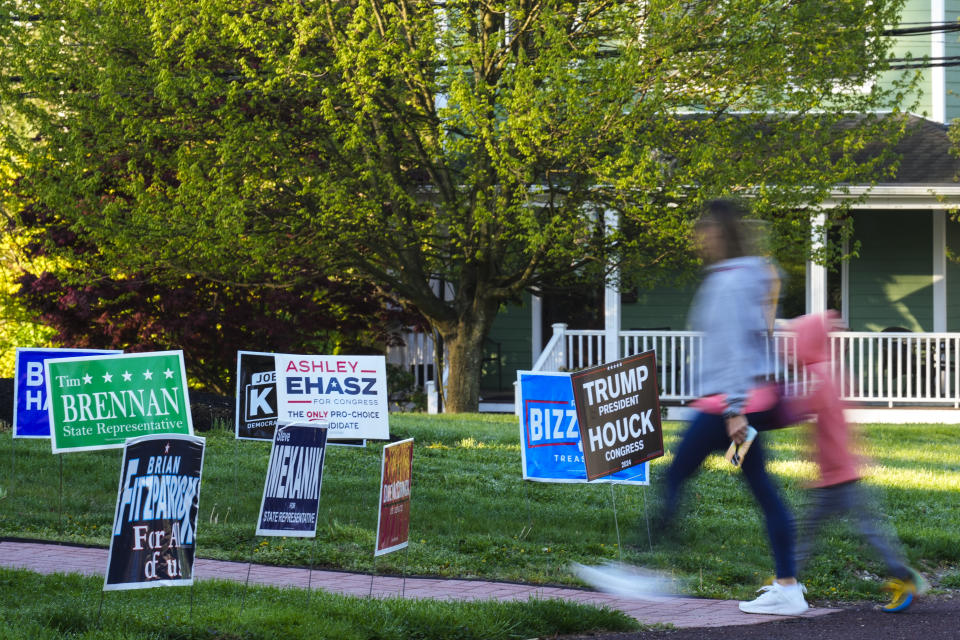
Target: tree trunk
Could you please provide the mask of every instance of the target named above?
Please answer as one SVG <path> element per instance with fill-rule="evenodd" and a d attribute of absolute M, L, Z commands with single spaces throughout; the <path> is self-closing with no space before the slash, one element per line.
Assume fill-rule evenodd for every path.
<path fill-rule="evenodd" d="M 492 309 L 465 314 L 458 322 L 446 331 L 440 328 L 449 357 L 444 413 L 478 412 L 479 407 L 480 378 L 482 371 L 484 348 L 484 342 L 492 325 L 497 305 L 493 304 Z"/>

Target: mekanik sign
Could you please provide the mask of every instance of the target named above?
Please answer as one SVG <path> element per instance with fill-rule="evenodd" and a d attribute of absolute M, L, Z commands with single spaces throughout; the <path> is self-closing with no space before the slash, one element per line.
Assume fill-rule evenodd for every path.
<path fill-rule="evenodd" d="M 68 358 L 45 361 L 45 365 L 53 453 L 102 449 L 122 447 L 127 439 L 146 435 L 173 434 L 193 435 L 193 431 L 182 351 L 170 351 Z"/>
<path fill-rule="evenodd" d="M 256 535 L 271 536 L 315 537 L 327 437 L 327 427 L 311 424 L 289 424 L 278 426 L 275 431 L 257 526 Z"/>

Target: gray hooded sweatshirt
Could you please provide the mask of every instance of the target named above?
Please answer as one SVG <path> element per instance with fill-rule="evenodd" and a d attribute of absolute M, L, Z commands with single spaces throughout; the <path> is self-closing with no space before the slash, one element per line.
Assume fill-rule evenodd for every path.
<path fill-rule="evenodd" d="M 771 295 L 776 279 L 776 271 L 767 259 L 753 255 L 721 261 L 709 266 L 706 277 L 696 294 L 689 315 L 689 324 L 692 330 L 703 332 L 702 352 L 700 356 L 699 395 L 725 394 L 729 410 L 742 413 L 749 391 L 769 373 L 767 347 L 768 319 L 772 319 L 774 301 Z"/>

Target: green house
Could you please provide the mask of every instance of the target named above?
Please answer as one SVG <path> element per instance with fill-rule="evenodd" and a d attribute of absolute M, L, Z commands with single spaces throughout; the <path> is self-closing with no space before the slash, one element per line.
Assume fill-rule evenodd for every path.
<path fill-rule="evenodd" d="M 855 398 L 888 409 L 898 406 L 959 407 L 960 399 L 960 332 L 960 304 L 960 223 L 953 212 L 960 209 L 960 161 L 952 152 L 947 134 L 949 123 L 960 116 L 960 65 L 960 41 L 955 30 L 960 13 L 960 0 L 907 0 L 893 51 L 899 66 L 915 70 L 921 77 L 916 113 L 910 116 L 907 134 L 895 149 L 901 159 L 894 178 L 872 185 L 855 185 L 821 204 L 824 209 L 836 206 L 843 198 L 866 196 L 851 206 L 857 254 L 832 271 L 816 264 L 794 265 L 780 312 L 783 317 L 836 308 L 859 341 L 846 356 L 872 394 Z M 481 405 L 493 410 L 512 410 L 516 371 L 538 368 L 574 368 L 620 357 L 660 335 L 664 339 L 686 329 L 686 316 L 693 291 L 693 285 L 626 292 L 600 284 L 568 295 L 526 296 L 522 303 L 503 308 L 494 323 L 487 345 L 481 384 Z M 901 362 L 882 360 L 890 350 L 892 336 L 897 336 L 899 351 L 909 350 L 909 358 Z M 555 333 L 565 333 L 564 363 L 543 350 L 557 347 Z M 896 389 L 891 369 L 906 367 L 911 378 Z M 927 421 L 942 421 L 948 418 L 926 412 Z M 936 369 L 936 373 L 915 373 L 921 366 Z M 832 238 L 815 236 L 814 242 L 829 243 Z M 871 381 L 881 373 L 892 379 Z M 688 392 L 676 393 L 677 398 L 687 398 Z"/>

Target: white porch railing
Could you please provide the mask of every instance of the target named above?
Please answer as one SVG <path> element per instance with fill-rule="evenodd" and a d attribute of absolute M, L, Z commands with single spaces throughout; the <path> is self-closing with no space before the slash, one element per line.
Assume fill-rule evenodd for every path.
<path fill-rule="evenodd" d="M 960 333 L 904 333 L 838 332 L 831 334 L 831 360 L 845 400 L 857 403 L 888 406 L 931 405 L 960 407 Z M 701 392 L 697 385 L 701 352 L 701 334 L 689 331 L 621 331 L 619 349 L 621 358 L 653 349 L 656 353 L 662 400 L 682 403 L 697 398 Z M 571 371 L 602 364 L 605 352 L 605 336 L 603 330 L 570 330 L 563 324 L 555 324 L 553 336 L 532 368 L 536 371 Z M 767 355 L 769 367 L 775 380 L 785 383 L 788 393 L 805 392 L 809 381 L 807 373 L 792 360 L 796 340 L 789 332 L 775 331 L 768 342 Z M 406 346 L 388 348 L 387 361 L 414 372 L 420 387 L 433 379 L 434 351 L 432 335 L 420 333 L 411 333 L 405 336 Z"/>
<path fill-rule="evenodd" d="M 844 400 L 865 404 L 908 405 L 927 404 L 960 406 L 960 333 L 900 333 L 838 332 L 831 334 L 831 361 L 839 381 Z M 624 357 L 653 349 L 656 353 L 662 400 L 685 402 L 700 396 L 698 385 L 702 335 L 689 331 L 620 331 L 620 355 Z M 570 371 L 602 364 L 604 351 L 604 332 L 593 330 L 568 330 L 564 324 L 555 324 L 553 336 L 532 369 L 543 371 Z M 790 332 L 775 331 L 768 341 L 767 350 L 768 366 L 775 380 L 785 383 L 788 393 L 806 392 L 809 379 L 805 370 L 794 362 L 795 338 Z"/>
<path fill-rule="evenodd" d="M 885 402 L 891 407 L 895 404 L 952 404 L 955 409 L 960 405 L 960 333 L 891 333 L 843 332 L 831 335 L 831 357 L 841 385 L 844 398 L 860 402 Z"/>
<path fill-rule="evenodd" d="M 403 337 L 405 345 L 399 346 L 391 346 L 387 348 L 386 359 L 387 363 L 397 365 L 414 374 L 417 386 L 423 387 L 428 382 L 434 379 L 433 371 L 435 364 L 435 350 L 434 341 L 430 333 L 408 332 Z"/>

